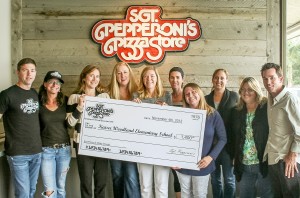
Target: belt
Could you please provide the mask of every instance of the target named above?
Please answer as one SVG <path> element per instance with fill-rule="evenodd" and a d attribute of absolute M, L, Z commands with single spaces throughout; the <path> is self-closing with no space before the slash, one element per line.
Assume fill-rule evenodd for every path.
<path fill-rule="evenodd" d="M 71 143 L 64 143 L 62 144 L 55 144 L 51 146 L 48 146 L 48 148 L 54 148 L 55 149 L 64 148 L 71 145 L 69 144 Z"/>

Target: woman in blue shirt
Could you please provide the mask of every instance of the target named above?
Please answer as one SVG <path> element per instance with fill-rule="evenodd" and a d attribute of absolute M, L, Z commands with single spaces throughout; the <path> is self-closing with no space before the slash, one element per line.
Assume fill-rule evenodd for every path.
<path fill-rule="evenodd" d="M 178 169 L 178 176 L 181 186 L 181 197 L 199 197 L 203 198 L 207 196 L 207 192 L 209 180 L 210 173 L 215 170 L 215 161 L 217 157 L 223 148 L 227 141 L 225 127 L 222 119 L 218 112 L 213 108 L 207 104 L 202 90 L 197 84 L 193 83 L 188 83 L 183 90 L 183 99 L 184 107 L 205 110 L 207 111 L 206 123 L 205 125 L 203 145 L 201 159 L 198 163 L 199 170 Z M 216 138 L 214 141 L 214 136 Z"/>

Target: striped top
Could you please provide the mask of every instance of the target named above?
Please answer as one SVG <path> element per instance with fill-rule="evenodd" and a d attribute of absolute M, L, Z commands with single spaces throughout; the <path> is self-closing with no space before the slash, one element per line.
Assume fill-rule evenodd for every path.
<path fill-rule="evenodd" d="M 78 106 L 79 98 L 82 95 L 80 94 L 72 94 L 69 98 L 67 105 L 67 118 L 68 124 L 70 127 L 74 127 L 74 129 L 73 138 L 74 142 L 79 143 L 80 138 L 81 120 L 83 110 L 84 109 Z M 100 93 L 102 94 L 98 94 L 97 97 L 104 98 L 110 98 L 108 94 L 106 93 Z"/>

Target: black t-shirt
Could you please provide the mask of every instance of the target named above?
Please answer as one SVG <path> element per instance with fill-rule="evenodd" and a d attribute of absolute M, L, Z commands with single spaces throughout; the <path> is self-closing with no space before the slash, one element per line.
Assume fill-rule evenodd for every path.
<path fill-rule="evenodd" d="M 5 90 L 0 93 L 0 114 L 3 114 L 3 119 L 5 134 L 5 150 L 6 154 L 10 156 L 21 155 L 30 155 L 38 153 L 42 151 L 41 148 L 40 125 L 39 124 L 39 108 L 38 97 L 37 93 L 34 89 L 26 90 L 21 88 L 16 85 L 14 85 L 9 88 Z"/>
<path fill-rule="evenodd" d="M 41 130 L 42 144 L 44 147 L 51 146 L 55 144 L 71 143 L 70 142 L 70 141 L 67 129 L 66 116 L 66 112 L 67 98 L 64 103 L 56 109 L 57 110 L 52 111 L 41 105 L 39 115 L 40 113 L 40 122 Z"/>

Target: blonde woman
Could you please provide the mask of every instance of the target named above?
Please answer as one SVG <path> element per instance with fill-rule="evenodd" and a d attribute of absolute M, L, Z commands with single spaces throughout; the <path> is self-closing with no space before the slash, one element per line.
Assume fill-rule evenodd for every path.
<path fill-rule="evenodd" d="M 181 198 L 189 198 L 193 197 L 202 198 L 206 198 L 207 196 L 208 186 L 210 173 L 215 170 L 215 161 L 221 151 L 226 143 L 226 133 L 223 121 L 220 115 L 215 109 L 208 105 L 206 101 L 202 90 L 197 84 L 193 83 L 189 83 L 183 87 L 183 101 L 184 107 L 189 108 L 205 110 L 207 111 L 206 123 L 205 124 L 203 145 L 201 159 L 198 163 L 200 170 L 178 169 L 177 172 L 181 187 Z"/>
<path fill-rule="evenodd" d="M 137 165 L 135 162 L 131 162 L 116 160 L 110 160 L 111 170 L 113 182 L 113 186 L 114 198 L 141 198 L 140 191 L 139 181 L 138 174 Z M 110 84 L 108 87 L 108 91 L 110 98 L 114 99 L 123 100 L 133 100 L 133 93 L 137 91 L 137 86 L 132 69 L 130 67 L 127 63 L 123 62 L 119 62 L 114 66 L 112 74 Z"/>
<path fill-rule="evenodd" d="M 80 180 L 81 198 L 90 198 L 94 195 L 95 198 L 105 198 L 106 185 L 108 169 L 108 160 L 103 158 L 98 157 L 88 156 L 78 154 L 78 147 L 80 134 L 81 124 L 81 115 L 83 111 L 84 102 L 85 96 L 91 96 L 96 97 L 109 98 L 109 95 L 106 93 L 102 93 L 102 87 L 100 83 L 100 68 L 95 65 L 87 65 L 82 71 L 80 75 L 78 85 L 76 89 L 70 97 L 69 96 L 68 105 L 67 119 L 69 125 L 75 128 L 74 135 L 74 143 L 76 151 L 76 156 L 78 165 L 78 169 Z M 94 181 L 94 188 L 93 185 L 93 179 Z"/>
<path fill-rule="evenodd" d="M 152 66 L 149 66 L 144 68 L 141 74 L 139 88 L 138 92 L 134 93 L 134 101 L 138 103 L 149 103 L 161 105 L 171 105 L 172 101 L 171 94 L 163 90 L 162 83 L 158 72 L 156 68 Z M 152 190 L 153 188 L 153 181 L 154 179 L 155 193 L 155 197 L 164 198 L 168 198 L 168 188 L 169 176 L 170 168 L 168 167 L 139 163 L 138 166 L 140 182 L 141 190 L 141 194 L 143 198 L 150 198 L 154 197 Z"/>
<path fill-rule="evenodd" d="M 259 197 L 266 198 L 273 197 L 270 180 L 268 174 L 268 166 L 267 161 L 263 162 L 263 156 L 267 141 L 268 140 L 269 128 L 267 116 L 267 98 L 263 96 L 261 88 L 258 81 L 252 77 L 246 77 L 242 82 L 239 89 L 240 98 L 238 103 L 232 114 L 231 122 L 231 126 L 235 139 L 235 147 L 234 152 L 235 156 L 234 161 L 234 172 L 236 176 L 236 180 L 239 182 L 240 190 L 239 197 L 244 198 L 246 197 L 251 198 Z"/>

